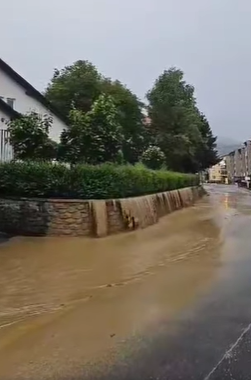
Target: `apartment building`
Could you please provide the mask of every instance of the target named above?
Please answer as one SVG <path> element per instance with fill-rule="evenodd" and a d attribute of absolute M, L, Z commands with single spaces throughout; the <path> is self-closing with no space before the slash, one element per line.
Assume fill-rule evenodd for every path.
<path fill-rule="evenodd" d="M 250 176 L 251 174 L 251 140 L 249 140 L 244 143 L 245 147 L 245 151 L 246 165 L 246 176 Z"/>
<path fill-rule="evenodd" d="M 251 171 L 251 140 L 248 140 L 243 143 L 243 145 L 234 151 L 230 152 L 226 157 L 226 166 L 227 176 L 230 183 L 239 183 L 247 185 L 248 188 L 249 186 Z"/>
<path fill-rule="evenodd" d="M 227 155 L 225 159 L 226 161 L 226 167 L 228 179 L 229 184 L 230 183 L 234 183 L 235 173 L 235 151 L 232 151 Z"/>
<path fill-rule="evenodd" d="M 239 149 L 235 150 L 234 162 L 235 164 L 235 181 L 239 181 L 241 179 L 242 173 L 242 155 L 241 148 L 237 148 Z"/>
<path fill-rule="evenodd" d="M 218 164 L 214 165 L 210 168 L 209 169 L 208 176 L 209 174 L 209 182 L 214 183 L 228 183 L 228 177 L 226 167 L 226 159 L 224 156 L 223 158 Z"/>

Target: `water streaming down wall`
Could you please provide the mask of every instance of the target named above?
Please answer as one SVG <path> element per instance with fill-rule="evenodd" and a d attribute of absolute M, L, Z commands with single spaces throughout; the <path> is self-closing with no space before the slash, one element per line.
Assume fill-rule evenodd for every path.
<path fill-rule="evenodd" d="M 182 204 L 182 207 L 187 207 L 193 203 L 196 199 L 194 196 L 191 188 L 184 188 L 186 189 L 182 189 L 178 190 Z"/>
<path fill-rule="evenodd" d="M 107 213 L 106 202 L 101 200 L 97 200 L 95 201 L 91 201 L 91 207 L 93 218 L 94 234 L 98 237 L 104 237 L 108 235 L 108 218 Z"/>
<path fill-rule="evenodd" d="M 200 197 L 204 194 L 202 187 L 193 187 L 138 197 L 112 200 L 81 200 L 31 199 L 27 198 L 15 199 L 0 199 L 0 231 L 20 235 L 84 236 L 104 237 L 115 233 L 134 230 L 138 228 L 144 228 L 157 223 L 160 218 L 174 211 L 191 205 Z"/>
<path fill-rule="evenodd" d="M 107 219 L 107 227 L 103 227 L 103 230 L 107 231 L 107 234 L 112 234 L 128 230 L 128 231 L 140 228 L 145 228 L 158 222 L 158 219 L 176 210 L 192 205 L 202 194 L 200 188 L 183 188 L 185 189 L 175 190 L 168 192 L 154 194 L 140 197 L 136 197 L 109 201 L 106 203 Z M 99 234 L 97 227 L 94 234 L 97 236 L 105 236 Z"/>
<path fill-rule="evenodd" d="M 125 219 L 125 222 L 128 226 L 128 228 L 135 228 L 139 227 L 144 228 L 150 225 L 157 223 L 158 219 L 158 216 L 156 208 L 155 195 L 148 195 L 150 196 L 145 196 L 125 199 L 121 199 L 120 201 L 122 217 Z"/>

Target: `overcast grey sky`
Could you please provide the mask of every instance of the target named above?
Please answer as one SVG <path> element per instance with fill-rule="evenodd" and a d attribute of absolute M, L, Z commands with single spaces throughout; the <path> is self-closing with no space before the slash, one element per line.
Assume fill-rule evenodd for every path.
<path fill-rule="evenodd" d="M 51 77 L 55 67 L 60 68 L 79 59 L 87 59 L 94 63 L 103 74 L 121 80 L 142 99 L 155 79 L 163 70 L 175 65 L 184 71 L 186 80 L 195 86 L 199 107 L 207 116 L 215 133 L 221 136 L 232 137 L 239 140 L 251 138 L 251 0 L 69 0 L 14 0 L 1 2 L 1 15 L 0 56 L 38 89 L 43 90 Z"/>

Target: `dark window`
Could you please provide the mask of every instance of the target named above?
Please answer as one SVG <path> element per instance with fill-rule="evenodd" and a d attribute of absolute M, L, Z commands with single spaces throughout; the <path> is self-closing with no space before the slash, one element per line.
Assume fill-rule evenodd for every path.
<path fill-rule="evenodd" d="M 15 99 L 13 98 L 7 98 L 7 103 L 10 107 L 14 109 Z"/>

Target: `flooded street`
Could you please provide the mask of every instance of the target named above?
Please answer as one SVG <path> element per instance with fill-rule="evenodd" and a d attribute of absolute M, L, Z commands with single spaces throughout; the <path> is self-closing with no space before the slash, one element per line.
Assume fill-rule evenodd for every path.
<path fill-rule="evenodd" d="M 28 380 L 53 379 L 57 380 L 170 379 L 251 379 L 245 375 L 245 366 L 251 358 L 241 362 L 239 369 L 231 367 L 231 355 L 249 336 L 249 326 L 251 319 L 251 192 L 232 186 L 213 185 L 206 188 L 210 195 L 205 197 L 194 206 L 174 213 L 161 219 L 159 223 L 146 229 L 102 239 L 60 238 L 14 238 L 0 244 L 0 380 Z M 227 375 L 242 370 L 242 376 L 223 377 Z M 234 359 L 244 358 L 241 351 Z"/>

